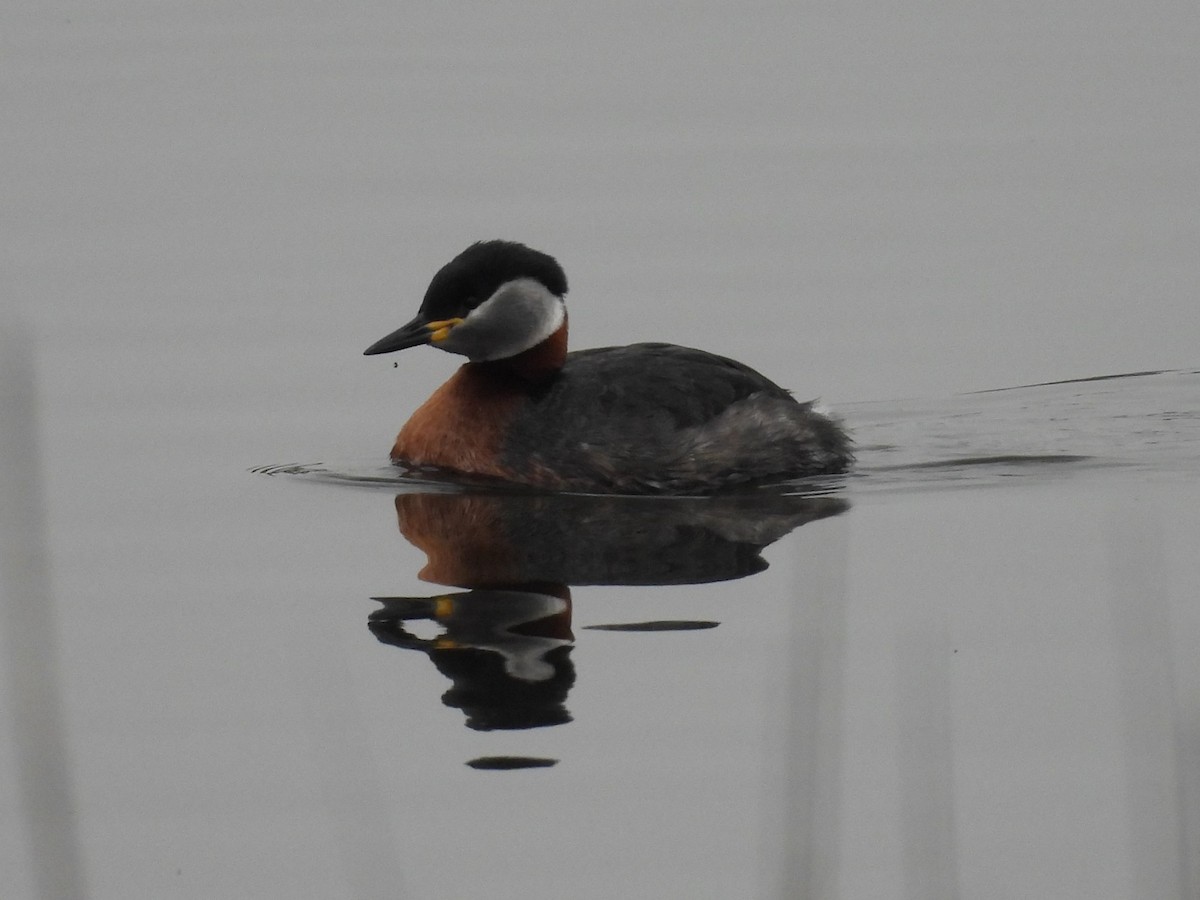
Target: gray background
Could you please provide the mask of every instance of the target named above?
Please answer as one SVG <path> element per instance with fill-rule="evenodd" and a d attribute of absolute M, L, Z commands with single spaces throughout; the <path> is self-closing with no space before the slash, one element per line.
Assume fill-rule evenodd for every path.
<path fill-rule="evenodd" d="M 117 1 L 100 4 L 6 3 L 0 12 L 0 864 L 8 897 L 307 898 L 631 897 L 1190 898 L 1200 880 L 1200 578 L 1195 373 L 950 398 L 976 388 L 1197 364 L 1198 39 L 1196 3 L 711 5 L 176 3 Z M 439 593 L 415 577 L 425 558 L 398 536 L 391 492 L 251 475 L 253 465 L 320 461 L 379 471 L 398 425 L 457 362 L 429 349 L 368 361 L 361 349 L 411 316 L 433 272 L 472 239 L 519 238 L 557 255 L 568 270 L 575 346 L 667 339 L 739 357 L 798 393 L 841 404 L 863 447 L 848 514 L 809 524 L 765 551 L 771 568 L 747 581 L 678 588 L 576 588 L 570 726 L 481 735 L 440 700 L 449 683 L 424 657 L 379 645 L 365 627 L 371 596 Z M 909 470 L 912 463 L 1008 453 L 1089 456 L 1077 464 Z M 652 635 L 583 630 L 587 625 L 666 619 L 720 621 L 708 631 Z M 559 759 L 538 772 L 476 773 L 465 760 L 504 753 Z"/>
<path fill-rule="evenodd" d="M 1 239 L 7 298 L 32 308 L 49 340 L 62 327 L 139 332 L 178 329 L 165 361 L 181 365 L 217 322 L 237 320 L 259 356 L 285 346 L 308 358 L 289 377 L 332 379 L 334 364 L 409 317 L 435 269 L 475 238 L 519 239 L 559 256 L 571 278 L 575 346 L 667 338 L 748 359 L 800 393 L 835 400 L 912 396 L 1194 363 L 1200 320 L 1195 288 L 1200 267 L 1200 92 L 1199 17 L 1194 2 L 962 4 L 595 4 L 574 10 L 553 4 L 116 3 L 7 5 L 1 16 L 0 94 L 4 107 Z"/>

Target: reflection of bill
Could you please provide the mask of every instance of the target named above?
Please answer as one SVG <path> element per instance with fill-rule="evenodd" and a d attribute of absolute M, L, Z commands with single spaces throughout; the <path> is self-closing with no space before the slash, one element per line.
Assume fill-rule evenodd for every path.
<path fill-rule="evenodd" d="M 531 590 L 480 590 L 428 598 L 377 598 L 384 606 L 370 615 L 369 627 L 381 642 L 426 653 L 441 673 L 454 683 L 443 696 L 443 703 L 466 713 L 468 727 L 481 730 L 529 728 L 566 723 L 572 719 L 564 705 L 575 671 L 569 659 L 572 644 L 570 596 L 564 589 L 553 593 Z M 444 631 L 434 638 L 419 638 L 406 627 L 407 622 L 424 619 L 436 622 Z"/>

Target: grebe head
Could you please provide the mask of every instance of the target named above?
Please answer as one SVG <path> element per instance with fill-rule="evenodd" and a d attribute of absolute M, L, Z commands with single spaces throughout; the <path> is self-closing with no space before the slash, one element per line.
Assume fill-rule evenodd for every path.
<path fill-rule="evenodd" d="M 550 256 L 515 242 L 495 240 L 475 243 L 444 266 L 432 279 L 416 317 L 399 329 L 371 345 L 363 355 L 383 354 L 425 344 L 468 357 L 473 362 L 506 359 L 533 348 L 554 334 L 564 325 L 566 314 L 563 298 L 567 291 L 566 276 L 557 262 Z"/>

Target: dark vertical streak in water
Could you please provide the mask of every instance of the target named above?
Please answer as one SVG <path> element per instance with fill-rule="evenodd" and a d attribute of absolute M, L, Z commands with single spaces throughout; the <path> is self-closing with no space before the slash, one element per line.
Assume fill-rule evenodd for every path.
<path fill-rule="evenodd" d="M 1110 516 L 1109 561 L 1112 588 L 1109 597 L 1118 672 L 1120 726 L 1125 763 L 1125 784 L 1132 872 L 1131 897 L 1197 897 L 1197 868 L 1200 863 L 1200 775 L 1196 772 L 1200 761 L 1200 712 L 1180 703 L 1171 637 L 1170 604 L 1164 577 L 1160 523 L 1149 518 L 1143 503 L 1135 500 L 1119 505 Z"/>
<path fill-rule="evenodd" d="M 903 860 L 906 897 L 916 900 L 952 900 L 959 896 L 954 808 L 954 762 L 951 675 L 952 648 L 945 623 L 936 612 L 913 610 L 913 618 L 903 627 L 896 648 L 896 675 Z"/>
<path fill-rule="evenodd" d="M 837 896 L 841 834 L 842 772 L 846 621 L 845 617 L 846 529 L 842 522 L 833 522 L 813 531 L 826 540 L 814 541 L 804 548 L 817 575 L 812 584 L 799 584 L 791 609 L 787 694 L 784 699 L 785 726 L 782 794 L 784 798 L 782 859 L 779 897 L 813 899 Z"/>
<path fill-rule="evenodd" d="M 37 439 L 36 398 L 30 335 L 23 325 L 9 320 L 0 324 L 0 661 L 10 692 L 11 729 L 19 781 L 18 794 L 31 860 L 35 896 L 52 900 L 85 896 L 71 772 L 65 744 L 65 731 L 59 677 L 55 609 L 50 593 L 45 540 L 45 525 Z"/>

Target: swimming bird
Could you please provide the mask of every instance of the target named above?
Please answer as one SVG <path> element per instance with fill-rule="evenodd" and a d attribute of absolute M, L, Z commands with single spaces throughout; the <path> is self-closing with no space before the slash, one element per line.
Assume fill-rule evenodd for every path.
<path fill-rule="evenodd" d="M 393 462 L 413 470 L 472 476 L 558 491 L 637 494 L 708 494 L 745 486 L 845 471 L 853 461 L 850 439 L 840 425 L 744 364 L 700 350 L 664 343 L 642 343 L 567 352 L 567 277 L 555 258 L 516 242 L 493 240 L 474 243 L 439 270 L 431 281 L 415 319 L 370 346 L 364 355 L 388 353 L 427 344 L 469 359 L 411 417 L 398 434 L 390 455 Z"/>

